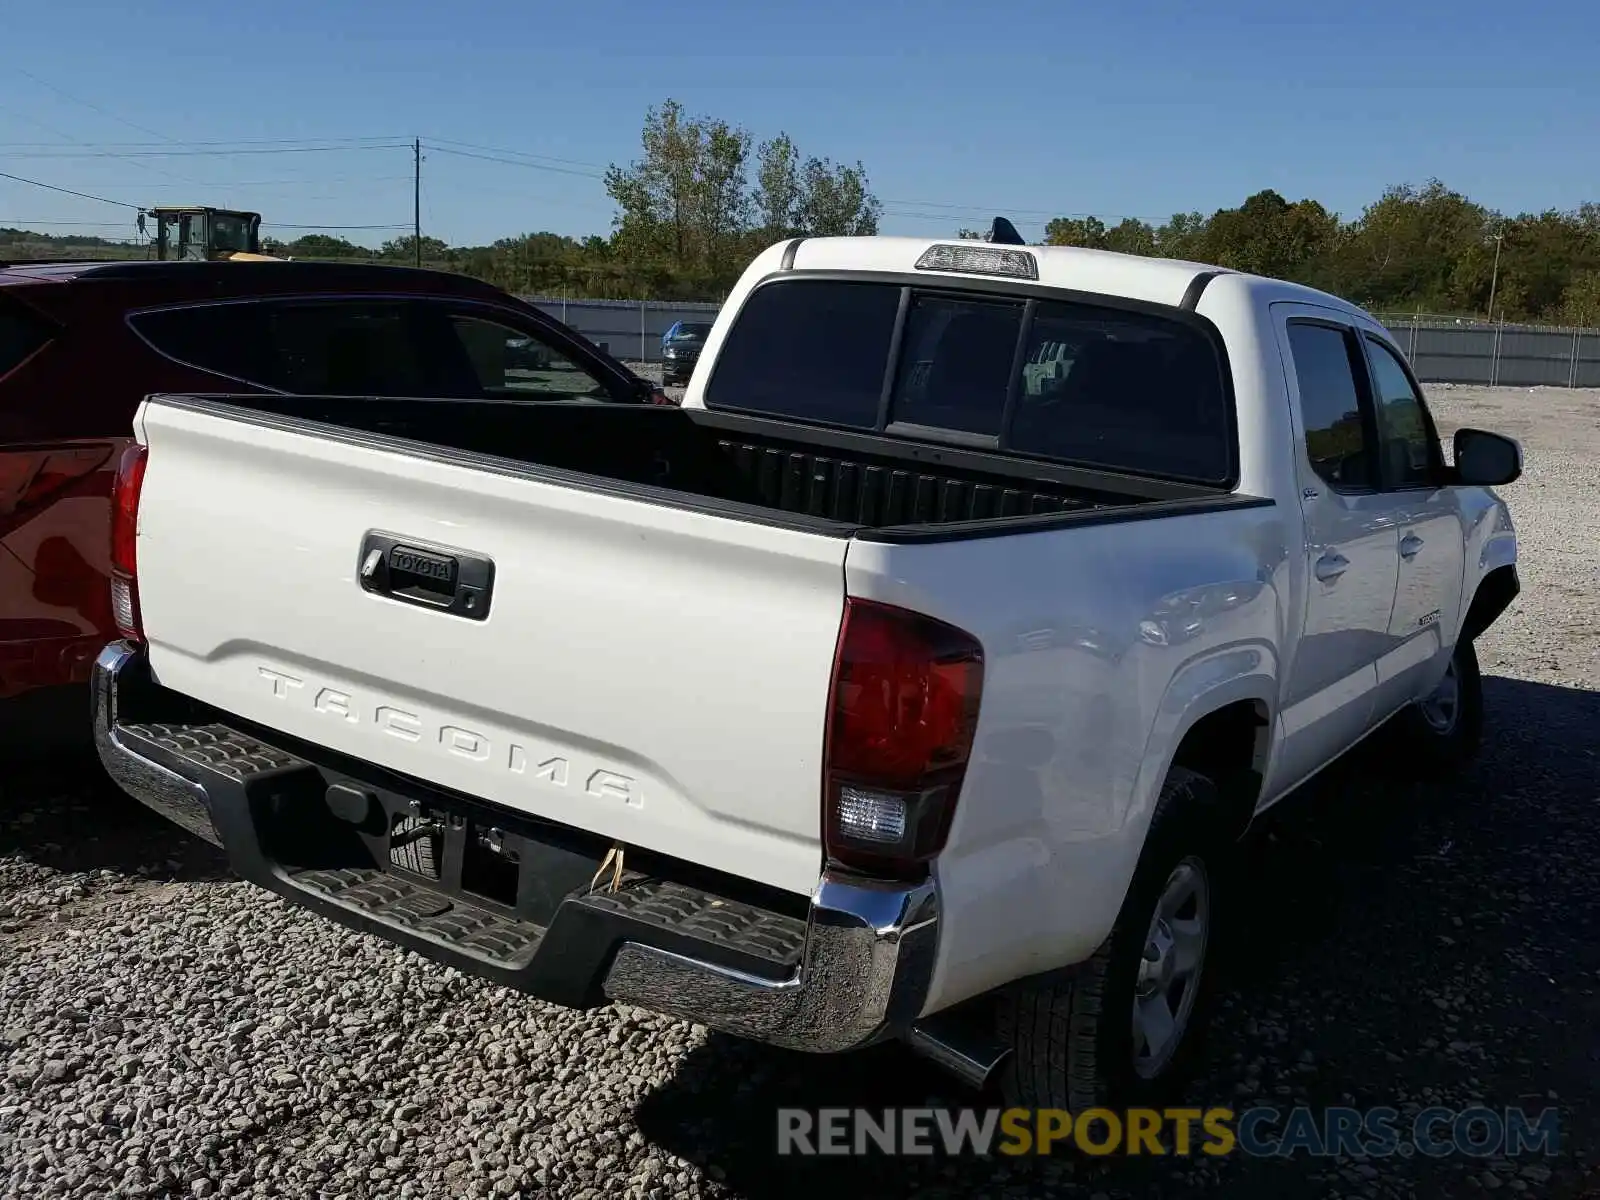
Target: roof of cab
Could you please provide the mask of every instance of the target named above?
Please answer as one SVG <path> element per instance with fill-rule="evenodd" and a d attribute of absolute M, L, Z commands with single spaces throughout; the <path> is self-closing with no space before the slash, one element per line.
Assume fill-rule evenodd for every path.
<path fill-rule="evenodd" d="M 1276 300 L 1295 300 L 1360 313 L 1359 308 L 1340 298 L 1305 286 L 1201 263 L 1083 248 L 1041 245 L 999 246 L 970 240 L 884 236 L 801 238 L 781 244 L 784 269 L 815 271 L 912 273 L 919 258 L 935 245 L 979 246 L 1025 251 L 1037 261 L 1038 284 L 1180 307 L 1191 287 L 1203 278 L 1227 276 Z M 993 278 L 976 273 L 939 271 L 937 275 L 973 278 Z"/>

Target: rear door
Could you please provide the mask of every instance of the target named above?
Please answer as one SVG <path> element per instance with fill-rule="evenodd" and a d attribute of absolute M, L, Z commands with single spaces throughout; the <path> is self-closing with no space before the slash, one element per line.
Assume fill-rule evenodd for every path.
<path fill-rule="evenodd" d="M 1306 599 L 1303 632 L 1282 682 L 1281 710 L 1284 740 L 1268 791 L 1292 785 L 1360 738 L 1373 718 L 1378 663 L 1395 645 L 1390 628 L 1398 575 L 1398 536 L 1392 498 L 1381 490 L 1376 455 L 1378 441 L 1358 332 L 1334 313 L 1311 306 L 1274 305 L 1290 394 L 1304 533 Z"/>
<path fill-rule="evenodd" d="M 139 589 L 152 669 L 163 684 L 250 721 L 439 786 L 799 893 L 813 889 L 821 867 L 820 806 L 825 714 L 842 608 L 846 539 L 562 486 L 503 461 L 378 448 L 271 416 L 245 419 L 201 402 L 151 402 L 142 411 L 140 434 L 150 447 L 139 517 Z M 475 612 L 446 612 L 430 604 L 430 562 L 493 565 Z M 414 548 L 412 576 L 378 592 L 363 587 L 363 568 L 377 537 Z"/>

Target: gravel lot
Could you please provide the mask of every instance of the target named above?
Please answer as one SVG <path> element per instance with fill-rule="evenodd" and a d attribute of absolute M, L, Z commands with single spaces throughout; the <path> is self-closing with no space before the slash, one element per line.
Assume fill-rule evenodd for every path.
<path fill-rule="evenodd" d="M 1529 475 L 1509 490 L 1522 540 L 1524 595 L 1481 645 L 1492 730 L 1472 777 L 1446 787 L 1377 783 L 1365 754 L 1284 807 L 1250 850 L 1254 904 L 1227 957 L 1224 1005 L 1194 1102 L 1561 1107 L 1564 1153 L 1554 1160 L 1061 1161 L 1046 1163 L 775 1161 L 773 1109 L 777 1105 L 964 1103 L 964 1093 L 894 1046 L 841 1061 L 785 1055 L 628 1010 L 574 1014 L 541 1006 L 303 914 L 228 876 L 220 858 L 97 781 L 90 765 L 6 775 L 0 783 L 0 1194 L 7 1196 L 817 1196 L 998 1196 L 1463 1197 L 1487 1190 L 1560 1197 L 1600 1194 L 1586 1164 L 1600 1144 L 1600 922 L 1595 805 L 1600 787 L 1600 504 L 1600 392 L 1434 390 L 1442 425 L 1478 424 L 1524 438 Z"/>

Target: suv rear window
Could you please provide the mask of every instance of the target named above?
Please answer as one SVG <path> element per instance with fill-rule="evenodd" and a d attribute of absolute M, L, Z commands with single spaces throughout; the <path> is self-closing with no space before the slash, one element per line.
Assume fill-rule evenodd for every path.
<path fill-rule="evenodd" d="M 0 295 L 0 378 L 4 378 L 49 341 L 53 333 L 52 327 L 43 319 L 21 305 Z"/>
<path fill-rule="evenodd" d="M 1217 343 L 1193 320 L 1148 311 L 1062 300 L 1039 301 L 1030 314 L 1023 298 L 910 288 L 897 363 L 889 363 L 904 288 L 893 283 L 780 280 L 755 290 L 732 325 L 704 397 L 708 407 L 896 433 L 943 431 L 1014 453 L 1120 471 L 1224 485 L 1233 480 L 1233 423 L 1223 361 Z M 879 412 L 886 384 L 891 404 Z"/>

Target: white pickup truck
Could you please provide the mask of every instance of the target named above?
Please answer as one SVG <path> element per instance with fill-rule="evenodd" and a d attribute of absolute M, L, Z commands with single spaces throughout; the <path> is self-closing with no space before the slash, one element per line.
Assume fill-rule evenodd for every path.
<path fill-rule="evenodd" d="M 1197 1047 L 1230 849 L 1258 813 L 1386 723 L 1416 760 L 1445 766 L 1469 757 L 1481 736 L 1481 689 L 1472 642 L 1517 595 L 1515 533 L 1494 487 L 1519 477 L 1521 448 L 1490 432 L 1460 430 L 1448 464 L 1419 388 L 1385 329 L 1353 305 L 1300 286 L 1192 264 L 991 242 L 845 237 L 788 241 L 756 257 L 718 316 L 681 406 L 376 398 L 153 396 L 142 406 L 115 492 L 114 605 L 123 635 L 98 660 L 94 716 L 102 761 L 127 792 L 224 848 L 238 874 L 326 917 L 563 1006 L 626 1002 L 777 1045 L 833 1053 L 896 1037 L 978 1085 L 998 1080 L 1016 1102 L 1073 1107 L 1152 1100 L 1174 1086 Z"/>

